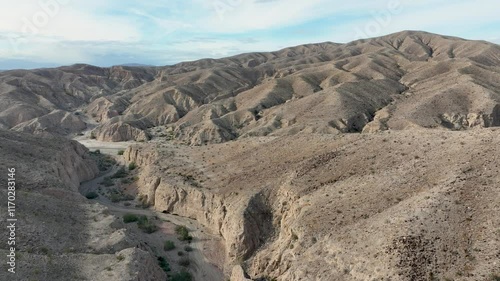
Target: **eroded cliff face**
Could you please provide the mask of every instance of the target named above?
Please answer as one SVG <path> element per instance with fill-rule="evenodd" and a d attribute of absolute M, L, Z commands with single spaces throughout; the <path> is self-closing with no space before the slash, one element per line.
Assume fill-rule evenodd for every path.
<path fill-rule="evenodd" d="M 97 165 L 89 156 L 87 148 L 75 141 L 71 141 L 62 146 L 60 151 L 56 157 L 56 163 L 54 169 L 56 173 L 56 176 L 70 186 L 73 191 L 77 192 L 81 182 L 87 181 L 96 177 L 99 172 Z"/>
<path fill-rule="evenodd" d="M 124 158 L 139 165 L 140 178 L 137 188 L 157 210 L 193 218 L 224 239 L 226 255 L 226 274 L 236 280 L 267 278 L 281 280 L 365 280 L 390 277 L 394 280 L 427 280 L 432 277 L 459 280 L 478 280 L 495 273 L 499 241 L 496 232 L 500 220 L 490 216 L 500 210 L 499 191 L 495 186 L 500 180 L 495 162 L 497 155 L 498 129 L 461 132 L 424 131 L 390 132 L 374 134 L 353 134 L 338 136 L 313 135 L 290 138 L 255 138 L 223 144 L 193 147 L 157 143 L 127 149 Z"/>
<path fill-rule="evenodd" d="M 158 211 L 175 214 L 194 219 L 208 228 L 212 233 L 220 235 L 225 242 L 226 262 L 225 272 L 229 275 L 232 269 L 233 264 L 244 261 L 253 255 L 258 248 L 262 246 L 273 233 L 272 214 L 267 201 L 268 196 L 260 192 L 250 193 L 240 193 L 236 192 L 222 193 L 205 188 L 188 175 L 181 174 L 169 175 L 158 165 L 160 155 L 158 151 L 145 149 L 135 146 L 126 150 L 124 156 L 126 161 L 136 163 L 141 169 L 138 183 L 139 193 L 146 196 L 146 201 Z"/>
<path fill-rule="evenodd" d="M 129 141 L 131 140 L 136 141 L 145 141 L 149 140 L 149 136 L 145 130 L 138 128 L 140 125 L 135 126 L 117 119 L 113 119 L 101 125 L 100 125 L 95 129 L 91 133 L 93 137 L 100 141 L 112 142 Z"/>
<path fill-rule="evenodd" d="M 79 183 L 95 178 L 99 172 L 96 164 L 90 157 L 86 148 L 79 143 L 61 138 L 40 138 L 17 132 L 0 130 L 0 170 L 5 171 L 9 168 L 16 168 L 16 214 L 18 219 L 16 223 L 17 232 L 16 251 L 16 280 L 83 280 L 94 281 L 101 280 L 116 281 L 165 280 L 167 275 L 157 264 L 156 258 L 145 249 L 136 248 L 137 242 L 136 236 L 130 235 L 120 219 L 110 214 L 108 209 L 87 199 L 78 192 Z M 11 252 L 6 242 L 0 245 L 0 255 L 5 256 Z M 0 273 L 0 280 L 12 280 L 12 274 L 3 269 Z M 0 200 L 7 203 L 7 189 L 0 189 Z M 8 228 L 0 228 L 0 234 L 4 237 L 9 237 Z M 7 177 L 0 177 L 0 183 L 5 186 Z M 0 214 L 4 220 L 5 211 Z"/>

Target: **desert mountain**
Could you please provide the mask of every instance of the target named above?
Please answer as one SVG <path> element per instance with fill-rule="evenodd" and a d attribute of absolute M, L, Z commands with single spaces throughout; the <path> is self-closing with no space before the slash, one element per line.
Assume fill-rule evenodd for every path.
<path fill-rule="evenodd" d="M 386 36 L 343 44 L 326 43 L 305 45 L 268 53 L 250 53 L 222 59 L 207 59 L 163 67 L 126 67 L 99 68 L 87 65 L 77 65 L 52 69 L 6 71 L 0 74 L 0 124 L 3 128 L 40 134 L 51 133 L 67 135 L 80 132 L 84 126 L 95 129 L 93 134 L 97 139 L 109 141 L 142 140 L 155 136 L 166 136 L 190 144 L 216 143 L 251 136 L 278 136 L 312 132 L 327 133 L 396 130 L 419 127 L 458 130 L 499 125 L 500 46 L 482 41 L 472 41 L 422 32 L 406 31 Z M 51 127 L 54 121 L 63 124 L 64 129 Z"/>
<path fill-rule="evenodd" d="M 108 68 L 78 65 L 49 69 L 0 71 L 0 167 L 4 170 L 13 162 L 19 170 L 21 227 L 19 268 L 23 268 L 23 279 L 65 280 L 171 280 L 172 271 L 160 269 L 157 258 L 165 254 L 175 272 L 181 269 L 181 255 L 164 249 L 165 236 L 182 224 L 193 235 L 191 252 L 181 253 L 194 259 L 188 270 L 197 280 L 266 281 L 394 280 L 409 281 L 447 280 L 468 281 L 498 280 L 500 259 L 500 175 L 498 165 L 500 151 L 500 57 L 500 45 L 421 32 L 408 31 L 344 44 L 326 43 L 299 46 L 268 53 L 250 53 L 222 59 L 207 59 L 162 67 L 119 66 Z M 118 145 L 130 146 L 105 157 L 65 138 L 84 133 L 101 141 L 145 141 Z M 139 224 L 125 224 L 121 216 L 132 211 L 150 216 L 162 229 L 155 234 L 141 234 Z M 114 158 L 118 160 L 99 172 L 100 160 Z M 113 202 L 110 192 L 133 197 Z M 95 190 L 96 200 L 79 195 Z M 0 199 L 6 201 L 6 191 L 0 191 Z M 0 253 L 8 252 L 4 244 Z M 121 170 L 126 176 L 115 176 Z"/>

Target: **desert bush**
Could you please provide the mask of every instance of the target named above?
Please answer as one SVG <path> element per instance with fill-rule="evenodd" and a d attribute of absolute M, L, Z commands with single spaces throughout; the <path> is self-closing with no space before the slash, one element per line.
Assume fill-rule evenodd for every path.
<path fill-rule="evenodd" d="M 102 154 L 101 154 L 99 150 L 94 151 L 96 152 L 91 152 L 90 154 L 91 156 L 97 163 L 100 171 L 106 171 L 114 165 L 116 164 L 116 160 L 112 157 L 108 155 Z"/>
<path fill-rule="evenodd" d="M 99 195 L 95 192 L 89 192 L 85 195 L 87 199 L 94 199 L 98 198 Z"/>
<path fill-rule="evenodd" d="M 164 250 L 166 251 L 170 251 L 174 249 L 175 249 L 175 243 L 173 241 L 167 240 L 166 242 L 165 240 L 164 246 Z"/>
<path fill-rule="evenodd" d="M 124 223 L 130 223 L 135 222 L 139 220 L 139 217 L 137 215 L 128 213 L 128 214 L 123 215 L 123 219 Z"/>
<path fill-rule="evenodd" d="M 124 154 L 124 150 L 119 150 L 117 153 L 117 155 L 123 155 Z"/>
<path fill-rule="evenodd" d="M 163 257 L 157 257 L 158 263 L 161 268 L 166 272 L 169 272 L 171 270 L 169 265 L 165 258 Z"/>
<path fill-rule="evenodd" d="M 180 241 L 190 241 L 194 238 L 193 237 L 189 235 L 189 233 L 188 229 L 184 226 L 177 226 L 175 229 L 176 232 Z"/>
<path fill-rule="evenodd" d="M 183 256 L 184 254 L 184 252 L 182 251 L 178 251 L 177 255 L 178 253 L 178 256 Z"/>
<path fill-rule="evenodd" d="M 145 216 L 141 216 L 138 221 L 138 227 L 144 232 L 150 234 L 156 232 L 158 229 L 158 227 Z"/>
<path fill-rule="evenodd" d="M 192 252 L 193 250 L 193 248 L 191 246 L 187 245 L 184 247 L 184 250 L 187 252 Z"/>
<path fill-rule="evenodd" d="M 137 168 L 137 166 L 135 162 L 130 162 L 128 166 L 129 170 L 133 170 Z"/>

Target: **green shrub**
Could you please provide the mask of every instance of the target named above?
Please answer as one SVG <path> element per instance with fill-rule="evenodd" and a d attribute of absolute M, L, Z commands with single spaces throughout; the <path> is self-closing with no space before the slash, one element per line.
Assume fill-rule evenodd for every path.
<path fill-rule="evenodd" d="M 167 240 L 166 242 L 165 240 L 164 246 L 164 250 L 166 251 L 170 251 L 174 249 L 175 249 L 175 243 L 173 241 Z"/>
<path fill-rule="evenodd" d="M 119 150 L 117 153 L 117 155 L 123 155 L 124 154 L 124 150 Z"/>
<path fill-rule="evenodd" d="M 135 222 L 139 220 L 139 217 L 137 215 L 128 213 L 128 214 L 123 215 L 123 219 L 124 223 L 130 223 Z"/>
<path fill-rule="evenodd" d="M 137 168 L 137 166 L 135 162 L 130 162 L 128 166 L 129 170 L 133 170 Z"/>
<path fill-rule="evenodd" d="M 170 281 L 191 281 L 193 280 L 192 276 L 189 272 L 185 271 L 181 271 L 181 272 L 175 274 L 171 276 Z"/>
<path fill-rule="evenodd" d="M 184 252 L 182 251 L 178 251 L 177 255 L 178 253 L 178 256 L 183 256 L 184 254 Z"/>
<path fill-rule="evenodd" d="M 158 230 L 158 227 L 145 216 L 141 216 L 138 221 L 138 227 L 144 232 L 149 234 L 153 233 Z"/>
<path fill-rule="evenodd" d="M 188 229 L 184 226 L 177 226 L 175 229 L 176 232 L 180 241 L 190 241 L 194 238 L 193 237 L 189 235 L 189 233 Z"/>
<path fill-rule="evenodd" d="M 89 192 L 86 194 L 86 198 L 89 199 L 95 199 L 99 197 L 99 195 L 95 192 Z"/>
<path fill-rule="evenodd" d="M 165 258 L 163 257 L 157 257 L 158 263 L 161 268 L 166 272 L 169 272 L 171 270 L 169 265 Z"/>
<path fill-rule="evenodd" d="M 184 250 L 187 252 L 192 252 L 193 250 L 193 248 L 191 246 L 187 245 L 184 247 Z"/>

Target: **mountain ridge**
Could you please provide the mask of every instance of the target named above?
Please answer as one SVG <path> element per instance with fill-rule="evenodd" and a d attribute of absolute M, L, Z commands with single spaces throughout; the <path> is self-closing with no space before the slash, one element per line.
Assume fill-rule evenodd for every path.
<path fill-rule="evenodd" d="M 50 69 L 5 71 L 0 74 L 0 98 L 6 106 L 0 107 L 0 127 L 42 135 L 56 133 L 42 119 L 54 119 L 54 110 L 79 115 L 69 118 L 68 114 L 56 114 L 61 122 L 74 122 L 76 128 L 83 122 L 88 130 L 96 126 L 92 134 L 99 140 L 112 141 L 143 140 L 173 133 L 175 139 L 184 143 L 196 145 L 213 142 L 223 142 L 249 136 L 285 135 L 307 132 L 338 133 L 413 128 L 465 129 L 477 126 L 497 126 L 498 113 L 494 106 L 500 102 L 498 94 L 500 46 L 483 41 L 476 41 L 415 31 L 404 31 L 385 36 L 339 44 L 330 42 L 301 45 L 272 52 L 247 53 L 220 59 L 205 59 L 160 67 L 137 67 L 117 66 L 105 68 L 82 64 Z M 455 96 L 474 97 L 467 105 Z M 79 129 L 62 133 L 68 135 L 84 131 Z M 454 106 L 446 107 L 441 103 L 453 101 Z M 451 85 L 451 80 L 463 86 Z"/>

